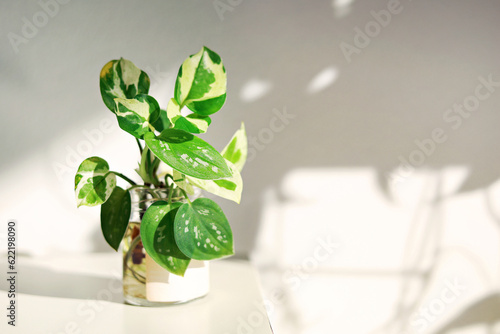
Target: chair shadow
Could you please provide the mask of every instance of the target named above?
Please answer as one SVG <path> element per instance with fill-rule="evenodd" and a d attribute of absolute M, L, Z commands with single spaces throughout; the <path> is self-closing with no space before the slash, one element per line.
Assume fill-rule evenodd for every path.
<path fill-rule="evenodd" d="M 120 277 L 106 277 L 75 273 L 64 272 L 50 269 L 35 265 L 18 265 L 17 272 L 16 292 L 30 295 L 74 299 L 106 300 L 106 301 L 123 304 L 122 282 Z M 5 279 L 0 280 L 0 290 L 9 291 L 10 283 Z"/>
<path fill-rule="evenodd" d="M 500 293 L 493 293 L 483 297 L 470 304 L 452 319 L 433 334 L 445 334 L 452 333 L 453 331 L 476 325 L 484 325 L 488 327 L 489 331 L 488 333 L 493 333 L 493 327 L 500 322 Z"/>
<path fill-rule="evenodd" d="M 432 214 L 423 222 L 426 231 L 424 240 L 416 240 L 416 233 L 412 233 L 419 221 L 417 215 L 412 223 L 412 229 L 407 240 L 405 254 L 410 254 L 412 249 L 418 255 L 412 262 L 405 256 L 404 263 L 410 263 L 412 268 L 417 269 L 421 259 L 427 254 L 432 260 L 429 266 L 423 271 L 418 279 L 419 283 L 419 293 L 413 298 L 408 298 L 409 292 L 410 276 L 403 277 L 398 300 L 392 317 L 372 333 L 385 333 L 392 329 L 399 333 L 404 332 L 409 329 L 407 320 L 416 312 L 424 297 L 429 290 L 432 280 L 436 275 L 439 264 L 443 259 L 444 250 L 440 241 L 443 233 L 441 216 L 442 204 L 447 196 L 441 196 L 442 190 L 442 175 L 439 175 L 435 181 L 426 188 L 431 189 L 434 193 L 433 199 L 430 204 Z M 466 305 L 458 314 L 437 329 L 431 332 L 435 334 L 450 334 L 470 326 L 484 325 L 488 330 L 487 334 L 493 334 L 494 326 L 500 322 L 500 292 L 491 292 Z M 486 207 L 500 228 L 500 218 L 493 210 L 493 199 L 490 193 L 485 192 Z M 481 266 L 474 258 L 469 258 L 471 268 L 483 273 Z"/>

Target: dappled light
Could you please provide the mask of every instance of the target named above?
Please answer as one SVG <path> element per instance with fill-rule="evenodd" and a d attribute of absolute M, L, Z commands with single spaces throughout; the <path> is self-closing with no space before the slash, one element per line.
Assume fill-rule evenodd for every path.
<path fill-rule="evenodd" d="M 335 83 L 339 75 L 337 68 L 331 66 L 324 69 L 316 75 L 314 77 L 309 83 L 307 88 L 307 92 L 311 94 L 317 93 L 325 89 Z"/>
<path fill-rule="evenodd" d="M 245 102 L 253 102 L 262 98 L 270 92 L 273 86 L 271 82 L 263 80 L 255 79 L 251 79 L 241 88 L 240 95 L 241 100 Z"/>

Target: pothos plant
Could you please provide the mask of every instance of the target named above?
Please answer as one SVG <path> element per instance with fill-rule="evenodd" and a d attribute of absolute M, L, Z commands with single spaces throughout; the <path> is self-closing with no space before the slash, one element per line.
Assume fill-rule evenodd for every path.
<path fill-rule="evenodd" d="M 101 228 L 105 239 L 110 246 L 117 251 L 126 231 L 131 213 L 131 188 L 165 189 L 168 196 L 153 203 L 143 215 L 140 227 L 140 235 L 145 251 L 157 263 L 172 273 L 183 276 L 191 259 L 210 260 L 234 254 L 232 232 L 227 219 L 217 203 L 207 198 L 188 199 L 197 187 L 219 196 L 240 203 L 242 188 L 242 180 L 240 173 L 245 163 L 247 154 L 247 139 L 243 123 L 220 153 L 198 135 L 206 132 L 211 122 L 210 116 L 220 110 L 226 99 L 226 72 L 220 56 L 204 46 L 199 52 L 188 57 L 180 67 L 175 84 L 174 97 L 169 100 L 166 110 L 161 109 L 157 101 L 148 94 L 150 83 L 148 75 L 126 59 L 113 60 L 104 65 L 100 74 L 100 89 L 103 101 L 107 108 L 116 115 L 120 128 L 135 137 L 140 151 L 140 162 L 136 170 L 143 182 L 138 184 L 123 174 L 110 170 L 107 162 L 99 157 L 91 157 L 84 160 L 79 167 L 75 179 L 75 187 L 77 206 L 101 206 Z M 131 185 L 125 189 L 116 185 L 117 175 Z M 167 165 L 167 172 L 162 175 L 159 171 L 161 162 Z M 185 203 L 174 200 L 180 196 Z"/>

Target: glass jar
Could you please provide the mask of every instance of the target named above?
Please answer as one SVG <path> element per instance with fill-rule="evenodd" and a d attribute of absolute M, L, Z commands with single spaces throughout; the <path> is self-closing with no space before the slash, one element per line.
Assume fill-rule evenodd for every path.
<path fill-rule="evenodd" d="M 131 217 L 122 244 L 123 248 L 123 289 L 125 303 L 142 306 L 160 306 L 181 303 L 196 299 L 205 296 L 209 290 L 209 284 L 208 261 L 191 260 L 183 278 L 171 273 L 159 265 L 147 255 L 141 241 L 140 234 L 140 226 L 142 218 L 148 207 L 156 201 L 161 200 L 168 201 L 168 189 L 153 189 L 144 187 L 130 189 L 132 204 Z M 172 202 L 185 202 L 185 198 L 174 189 L 172 196 Z"/>

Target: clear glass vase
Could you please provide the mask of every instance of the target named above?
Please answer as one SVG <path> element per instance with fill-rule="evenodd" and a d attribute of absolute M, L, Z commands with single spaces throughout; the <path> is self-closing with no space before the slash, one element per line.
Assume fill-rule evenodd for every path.
<path fill-rule="evenodd" d="M 140 238 L 140 226 L 142 218 L 148 207 L 156 201 L 161 200 L 168 201 L 168 189 L 134 188 L 131 192 L 132 205 L 131 218 L 122 243 L 123 257 L 123 289 L 125 303 L 142 306 L 161 306 L 187 302 L 205 296 L 209 290 L 209 282 L 208 261 L 191 260 L 184 277 L 178 276 L 169 272 L 151 259 L 146 253 Z M 185 198 L 179 193 L 174 190 L 172 201 L 177 202 L 184 202 Z"/>

